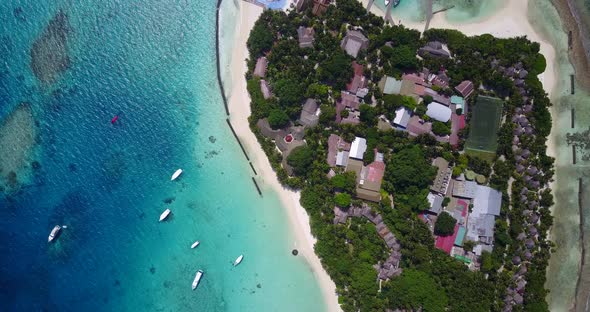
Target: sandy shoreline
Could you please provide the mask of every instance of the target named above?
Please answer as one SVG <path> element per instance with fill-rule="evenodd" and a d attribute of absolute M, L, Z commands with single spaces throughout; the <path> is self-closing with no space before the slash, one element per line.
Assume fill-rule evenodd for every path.
<path fill-rule="evenodd" d="M 247 66 L 245 60 L 248 56 L 246 42 L 250 31 L 258 17 L 262 12 L 262 8 L 258 6 L 242 1 L 237 1 L 240 8 L 237 17 L 235 34 L 229 66 L 231 70 L 230 85 L 232 90 L 227 90 L 231 122 L 251 158 L 252 162 L 258 173 L 257 179 L 263 188 L 271 188 L 278 194 L 282 204 L 286 211 L 293 234 L 294 240 L 290 248 L 297 248 L 300 256 L 305 258 L 315 276 L 322 291 L 328 311 L 341 311 L 336 294 L 336 286 L 323 268 L 319 259 L 312 248 L 316 241 L 311 233 L 308 216 L 305 210 L 299 203 L 299 192 L 294 192 L 283 187 L 279 182 L 265 154 L 254 135 L 249 128 L 248 119 L 251 113 L 249 95 L 247 91 L 244 75 L 247 70 Z"/>

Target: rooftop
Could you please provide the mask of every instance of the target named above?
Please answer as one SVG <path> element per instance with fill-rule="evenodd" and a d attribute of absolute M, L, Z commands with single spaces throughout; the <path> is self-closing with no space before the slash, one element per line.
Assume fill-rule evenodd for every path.
<path fill-rule="evenodd" d="M 346 51 L 346 53 L 355 58 L 356 58 L 358 54 L 361 49 L 365 49 L 368 47 L 369 41 L 360 31 L 354 30 L 349 30 L 341 43 L 341 47 Z"/>
<path fill-rule="evenodd" d="M 298 32 L 298 36 L 299 44 L 300 48 L 304 48 L 313 47 L 314 35 L 314 29 L 310 27 L 306 27 L 300 26 L 297 31 Z"/>
<path fill-rule="evenodd" d="M 402 106 L 395 111 L 395 117 L 392 123 L 402 128 L 406 128 L 408 124 L 411 117 L 411 112 L 406 108 Z"/>
<path fill-rule="evenodd" d="M 366 139 L 357 137 L 355 137 L 355 138 L 351 145 L 349 157 L 362 160 L 365 152 L 367 148 Z"/>
<path fill-rule="evenodd" d="M 268 62 L 267 58 L 263 56 L 264 57 L 259 57 L 256 63 L 255 69 L 252 75 L 262 78 L 266 77 L 265 76 L 268 64 Z"/>
<path fill-rule="evenodd" d="M 441 122 L 448 122 L 450 118 L 452 113 L 449 107 L 446 106 L 442 104 L 434 102 L 432 102 L 427 106 L 427 110 L 426 114 L 430 117 Z"/>
<path fill-rule="evenodd" d="M 303 105 L 299 120 L 299 121 L 302 125 L 311 127 L 316 126 L 319 120 L 318 107 L 317 102 L 313 99 L 307 99 L 304 105 Z"/>
<path fill-rule="evenodd" d="M 465 98 L 466 98 L 470 96 L 474 90 L 474 86 L 472 82 L 468 80 L 464 80 L 457 86 L 454 88 Z"/>

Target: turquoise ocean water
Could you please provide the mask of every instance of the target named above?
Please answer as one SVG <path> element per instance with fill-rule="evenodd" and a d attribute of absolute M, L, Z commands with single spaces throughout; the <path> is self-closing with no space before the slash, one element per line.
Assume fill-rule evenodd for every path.
<path fill-rule="evenodd" d="M 16 182 L 8 182 L 6 169 L 0 173 L 3 190 L 0 197 L 0 311 L 323 311 L 323 299 L 311 271 L 302 258 L 291 256 L 292 239 L 284 212 L 275 195 L 267 189 L 260 198 L 252 184 L 250 168 L 225 123 L 225 115 L 215 73 L 215 1 L 59 1 L 8 0 L 0 3 L 0 143 L 0 168 L 15 168 Z M 60 9 L 66 15 L 69 26 L 67 34 L 69 66 L 54 83 L 41 83 L 32 73 L 30 48 Z M 56 244 L 47 245 L 48 232 L 56 224 L 68 225 Z M 191 282 L 197 269 L 206 271 L 197 291 L 191 291 Z M 8 140 L 15 131 L 34 138 L 32 142 Z M 173 213 L 168 222 L 158 223 L 158 216 L 167 206 Z M 170 182 L 170 176 L 178 167 L 186 170 L 178 181 Z M 231 264 L 240 253 L 246 255 L 243 264 L 234 269 Z M 197 249 L 191 251 L 190 246 L 196 239 L 202 242 Z M 8 118 L 14 111 L 31 112 Z M 120 119 L 112 126 L 110 120 L 116 114 Z M 51 44 L 44 49 L 58 50 Z"/>

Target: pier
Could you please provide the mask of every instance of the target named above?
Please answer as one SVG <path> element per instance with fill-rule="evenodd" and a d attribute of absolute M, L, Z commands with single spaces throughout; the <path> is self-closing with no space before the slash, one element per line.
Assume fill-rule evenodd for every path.
<path fill-rule="evenodd" d="M 435 11 L 433 11 L 433 0 L 428 0 L 427 4 L 426 5 L 426 20 L 424 32 L 426 32 L 429 28 L 429 27 L 431 20 L 435 14 L 443 12 L 448 10 L 454 8 L 454 5 Z"/>
<path fill-rule="evenodd" d="M 575 94 L 575 81 L 574 76 L 572 73 L 570 76 L 571 89 L 571 93 L 572 95 Z"/>

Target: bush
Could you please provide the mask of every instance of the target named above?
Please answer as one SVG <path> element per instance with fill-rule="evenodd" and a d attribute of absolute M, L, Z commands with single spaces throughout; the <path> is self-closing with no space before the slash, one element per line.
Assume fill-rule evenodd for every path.
<path fill-rule="evenodd" d="M 310 167 L 313 162 L 314 157 L 313 150 L 306 146 L 299 146 L 292 151 L 287 158 L 287 162 L 293 169 L 294 174 L 300 176 L 304 176 L 308 171 Z"/>
<path fill-rule="evenodd" d="M 445 136 L 450 134 L 451 132 L 450 128 L 444 123 L 443 123 L 439 121 L 434 121 L 432 124 L 432 132 L 440 136 Z"/>
<path fill-rule="evenodd" d="M 335 203 L 338 207 L 345 208 L 350 206 L 351 202 L 351 195 L 346 193 L 340 193 L 336 195 L 335 195 L 334 199 Z"/>
<path fill-rule="evenodd" d="M 433 97 L 429 95 L 425 95 L 423 98 L 423 104 L 426 105 L 427 105 L 433 102 Z"/>
<path fill-rule="evenodd" d="M 456 221 L 451 215 L 446 212 L 442 211 L 438 216 L 434 229 L 435 234 L 442 236 L 448 236 L 453 234 L 456 222 Z"/>
<path fill-rule="evenodd" d="M 442 205 L 443 207 L 447 207 L 450 202 L 450 198 L 449 197 L 445 197 L 443 200 Z"/>
<path fill-rule="evenodd" d="M 279 109 L 273 109 L 272 111 L 271 109 L 268 119 L 268 121 L 270 125 L 273 129 L 279 129 L 285 127 L 289 122 L 289 117 L 283 110 Z"/>

